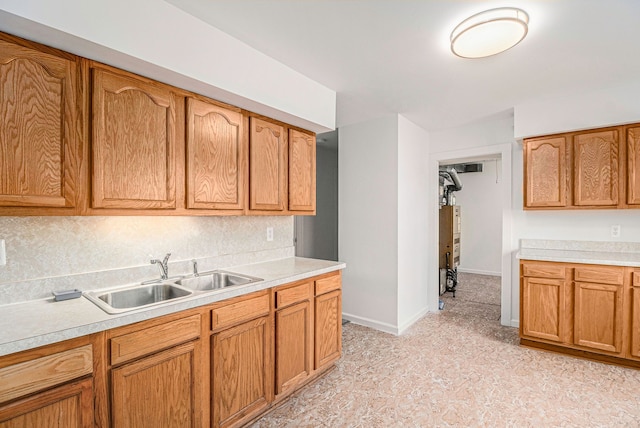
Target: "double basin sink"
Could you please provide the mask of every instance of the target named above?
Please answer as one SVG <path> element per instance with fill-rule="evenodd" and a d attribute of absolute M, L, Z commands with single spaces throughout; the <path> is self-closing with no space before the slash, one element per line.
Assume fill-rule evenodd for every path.
<path fill-rule="evenodd" d="M 138 285 L 85 292 L 85 297 L 109 314 L 115 314 L 181 299 L 197 294 L 206 293 L 230 287 L 255 283 L 263 279 L 221 270 L 216 270 L 200 274 L 160 281 L 148 284 L 144 283 Z"/>

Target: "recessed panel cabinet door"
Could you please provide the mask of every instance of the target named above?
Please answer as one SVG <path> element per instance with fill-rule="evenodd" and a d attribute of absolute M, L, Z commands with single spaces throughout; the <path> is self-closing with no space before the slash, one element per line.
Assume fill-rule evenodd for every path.
<path fill-rule="evenodd" d="M 301 302 L 277 311 L 275 316 L 276 328 L 276 394 L 280 394 L 294 388 L 308 377 L 313 370 L 313 334 L 311 312 L 311 304 L 309 300 Z"/>
<path fill-rule="evenodd" d="M 566 164 L 567 154 L 565 137 L 553 137 L 544 139 L 526 140 L 524 149 L 525 163 L 525 207 L 529 208 L 538 207 L 563 207 L 567 205 L 566 193 L 567 181 Z"/>
<path fill-rule="evenodd" d="M 315 297 L 315 368 L 319 369 L 328 365 L 340 358 L 342 349 L 341 332 L 342 334 L 341 323 L 342 312 L 341 305 L 341 291 L 337 290 Z"/>
<path fill-rule="evenodd" d="M 212 385 L 211 389 L 213 409 L 212 416 L 212 426 L 218 428 L 242 426 L 252 418 L 266 408 L 273 398 L 273 370 L 271 354 L 271 323 L 268 317 L 262 317 L 222 331 L 213 335 L 211 346 L 212 366 Z"/>
<path fill-rule="evenodd" d="M 627 157 L 628 161 L 627 166 L 627 203 L 630 205 L 640 205 L 640 127 L 627 129 Z"/>
<path fill-rule="evenodd" d="M 583 134 L 577 134 L 574 138 L 573 152 L 574 156 L 574 206 L 617 206 L 619 191 L 619 138 L 617 129 Z"/>
<path fill-rule="evenodd" d="M 289 211 L 315 211 L 316 205 L 316 145 L 315 136 L 307 134 L 291 129 L 289 132 L 289 166 L 288 177 Z"/>
<path fill-rule="evenodd" d="M 7 405 L 0 406 L 0 428 L 44 427 L 51 428 L 90 428 L 94 426 L 93 389 L 93 379 L 85 379 L 45 391 L 11 403 Z"/>
<path fill-rule="evenodd" d="M 250 123 L 250 210 L 284 211 L 286 204 L 286 182 L 287 168 L 286 137 L 282 126 L 252 117 Z"/>
<path fill-rule="evenodd" d="M 565 295 L 564 291 L 565 281 L 558 279 L 536 278 L 523 277 L 522 282 L 522 306 L 521 311 L 522 335 L 542 339 L 558 342 L 562 342 L 565 332 Z"/>
<path fill-rule="evenodd" d="M 195 390 L 200 379 L 196 376 L 197 367 L 201 364 L 194 342 L 190 342 L 113 369 L 111 374 L 112 394 L 112 422 L 114 428 L 124 427 L 196 427 L 202 403 L 198 402 Z"/>
<path fill-rule="evenodd" d="M 632 357 L 640 358 L 640 270 L 633 273 L 633 280 L 631 290 L 631 337 L 630 350 L 629 352 Z"/>
<path fill-rule="evenodd" d="M 92 208 L 119 208 L 158 209 L 176 208 L 176 199 L 175 165 L 176 161 L 175 99 L 169 88 L 159 84 L 154 84 L 101 69 L 93 69 L 92 122 Z"/>
<path fill-rule="evenodd" d="M 229 110 L 200 100 L 189 98 L 187 102 L 187 208 L 220 209 L 234 209 L 239 210 L 244 208 L 244 186 L 246 174 L 246 141 L 243 137 L 242 127 L 243 119 L 241 112 Z"/>
<path fill-rule="evenodd" d="M 617 353 L 622 352 L 622 324 L 623 320 L 622 303 L 622 286 L 618 285 L 576 282 L 575 287 L 574 344 L 599 350 Z"/>
<path fill-rule="evenodd" d="M 79 153 L 76 127 L 77 105 L 76 62 L 5 41 L 0 39 L 0 206 L 45 207 L 74 207 L 77 189 L 77 166 Z"/>

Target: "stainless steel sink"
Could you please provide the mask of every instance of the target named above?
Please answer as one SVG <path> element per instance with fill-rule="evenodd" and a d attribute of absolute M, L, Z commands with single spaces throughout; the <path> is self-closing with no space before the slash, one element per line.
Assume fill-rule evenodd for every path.
<path fill-rule="evenodd" d="M 193 294 L 193 291 L 180 286 L 176 284 L 163 282 L 159 283 L 144 285 L 138 285 L 108 290 L 100 290 L 83 293 L 87 298 L 106 312 L 111 314 L 115 314 L 156 305 L 172 300 L 184 298 Z"/>
<path fill-rule="evenodd" d="M 202 273 L 198 276 L 194 276 L 177 280 L 176 284 L 183 286 L 191 290 L 198 291 L 211 291 L 233 286 L 249 284 L 260 281 L 263 279 L 225 271 L 216 270 Z"/>

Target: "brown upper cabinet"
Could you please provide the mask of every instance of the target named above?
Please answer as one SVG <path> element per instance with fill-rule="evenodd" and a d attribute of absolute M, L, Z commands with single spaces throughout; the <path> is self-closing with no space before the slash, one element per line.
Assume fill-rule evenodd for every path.
<path fill-rule="evenodd" d="M 47 213 L 62 214 L 74 214 L 77 203 L 80 154 L 79 119 L 82 110 L 78 103 L 82 97 L 82 90 L 79 81 L 80 59 L 72 55 L 6 35 L 0 33 L 0 113 L 3 122 L 0 128 L 0 207 L 24 207 L 55 208 Z M 9 215 L 27 212 L 26 208 L 2 210 Z"/>
<path fill-rule="evenodd" d="M 640 179 L 637 172 L 637 166 L 640 159 L 640 127 L 636 124 L 527 139 L 524 140 L 524 209 L 640 208 Z"/>
<path fill-rule="evenodd" d="M 286 190 L 286 176 L 287 170 L 286 165 L 287 159 L 286 146 L 287 142 L 283 126 L 254 117 L 250 117 L 250 154 L 249 158 L 250 168 L 250 187 L 249 192 L 250 198 L 249 209 L 254 210 L 281 211 L 285 210 Z"/>
<path fill-rule="evenodd" d="M 240 210 L 244 208 L 244 194 L 246 175 L 247 149 L 247 141 L 243 133 L 243 118 L 239 109 L 236 111 L 194 98 L 187 98 L 187 156 L 186 160 L 187 182 L 187 208 L 220 209 Z"/>
<path fill-rule="evenodd" d="M 172 209 L 176 207 L 176 101 L 170 87 L 100 68 L 92 68 L 92 109 L 91 125 L 92 129 L 92 208 L 151 209 Z"/>
<path fill-rule="evenodd" d="M 290 211 L 307 211 L 315 213 L 316 205 L 316 145 L 315 136 L 292 129 L 289 132 L 289 148 L 288 153 L 289 157 L 288 182 L 288 206 Z"/>
<path fill-rule="evenodd" d="M 628 157 L 627 172 L 627 204 L 632 205 L 640 206 L 640 127 L 636 126 L 637 127 L 628 127 L 626 136 L 627 140 L 627 159 Z"/>
<path fill-rule="evenodd" d="M 525 170 L 525 207 L 563 207 L 567 205 L 566 194 L 567 181 L 566 172 L 567 146 L 565 137 L 553 137 L 525 140 L 524 148 L 525 158 L 524 166 Z"/>
<path fill-rule="evenodd" d="M 316 159 L 315 134 L 288 125 L 205 97 L 109 66 L 6 34 L 0 33 L 0 163 L 0 215 L 314 215 L 316 210 L 315 165 Z"/>
<path fill-rule="evenodd" d="M 620 146 L 618 129 L 577 134 L 573 137 L 574 168 L 574 206 L 605 206 L 616 207 L 619 202 L 619 172 Z"/>
<path fill-rule="evenodd" d="M 316 206 L 316 150 L 315 135 L 286 127 L 281 124 L 250 116 L 250 151 L 249 162 L 250 166 L 249 207 L 251 213 L 276 215 L 274 214 L 315 214 Z"/>

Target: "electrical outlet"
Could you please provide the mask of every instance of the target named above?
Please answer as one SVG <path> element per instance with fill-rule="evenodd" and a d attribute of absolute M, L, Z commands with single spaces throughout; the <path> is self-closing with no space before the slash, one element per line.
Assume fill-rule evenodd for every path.
<path fill-rule="evenodd" d="M 611 237 L 614 238 L 619 238 L 620 236 L 621 230 L 621 226 L 619 225 L 612 225 L 611 228 Z"/>
<path fill-rule="evenodd" d="M 1 240 L 0 241 L 0 266 L 2 266 L 6 265 L 6 257 L 5 240 L 3 239 Z"/>
<path fill-rule="evenodd" d="M 268 227 L 266 231 L 267 237 L 267 241 L 273 241 L 274 237 L 273 227 Z"/>

